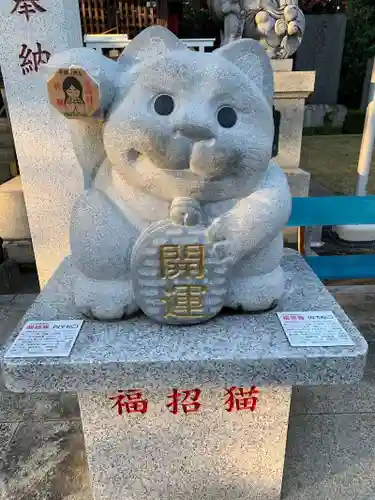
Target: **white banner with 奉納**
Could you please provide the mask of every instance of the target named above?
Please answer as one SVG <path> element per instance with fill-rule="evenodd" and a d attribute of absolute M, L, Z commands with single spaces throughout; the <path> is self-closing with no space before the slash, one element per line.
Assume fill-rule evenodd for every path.
<path fill-rule="evenodd" d="M 0 0 L 0 64 L 5 86 L 6 96 L 25 198 L 26 206 L 41 286 L 48 280 L 63 258 L 69 251 L 69 240 L 68 236 L 70 215 L 73 203 L 83 187 L 82 174 L 74 153 L 70 135 L 64 118 L 49 105 L 47 93 L 47 75 L 44 71 L 49 60 L 54 54 L 72 48 L 82 46 L 79 6 L 78 0 Z"/>

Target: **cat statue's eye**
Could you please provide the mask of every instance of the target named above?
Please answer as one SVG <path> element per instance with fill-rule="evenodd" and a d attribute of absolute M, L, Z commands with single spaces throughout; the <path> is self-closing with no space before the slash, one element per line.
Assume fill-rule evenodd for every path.
<path fill-rule="evenodd" d="M 237 120 L 237 116 L 236 112 L 232 107 L 228 106 L 224 106 L 218 111 L 217 118 L 218 122 L 222 127 L 226 128 L 230 128 L 234 126 Z"/>
<path fill-rule="evenodd" d="M 157 114 L 164 116 L 170 115 L 173 112 L 174 108 L 174 101 L 172 97 L 166 94 L 162 94 L 157 97 L 154 102 L 154 108 Z"/>

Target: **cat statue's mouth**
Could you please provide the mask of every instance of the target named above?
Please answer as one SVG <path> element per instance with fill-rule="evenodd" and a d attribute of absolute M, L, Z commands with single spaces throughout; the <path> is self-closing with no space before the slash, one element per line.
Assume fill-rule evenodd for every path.
<path fill-rule="evenodd" d="M 129 149 L 126 154 L 126 160 L 130 167 L 137 168 L 141 163 L 148 162 L 155 168 L 164 171 L 176 172 L 189 171 L 201 178 L 208 178 L 224 174 L 226 172 L 212 172 L 209 166 L 213 161 L 216 144 L 216 138 L 212 137 L 207 139 L 193 140 L 182 135 L 177 130 L 168 146 L 164 157 L 156 157 L 152 154 L 144 153 L 133 148 Z"/>
<path fill-rule="evenodd" d="M 172 134 L 172 140 L 178 140 L 182 139 L 191 141 L 193 143 L 209 141 L 215 141 L 215 135 L 208 129 L 204 127 L 196 126 L 190 126 L 186 125 L 183 129 L 176 129 Z"/>
<path fill-rule="evenodd" d="M 182 163 L 181 158 L 176 169 L 176 163 L 169 158 L 165 161 L 166 155 L 160 156 L 154 159 L 152 150 L 150 154 L 132 148 L 123 153 L 121 164 L 112 164 L 113 168 L 120 174 L 122 179 L 131 186 L 135 186 L 157 198 L 170 202 L 174 199 L 180 197 L 187 197 L 208 202 L 213 202 L 237 198 L 239 194 L 243 197 L 248 196 L 254 185 L 253 171 L 248 168 L 241 168 L 241 157 L 219 147 L 214 138 L 194 143 L 191 148 L 191 153 L 182 159 L 187 163 Z M 128 160 L 125 167 L 124 160 Z M 182 168 L 185 164 L 187 168 Z"/>

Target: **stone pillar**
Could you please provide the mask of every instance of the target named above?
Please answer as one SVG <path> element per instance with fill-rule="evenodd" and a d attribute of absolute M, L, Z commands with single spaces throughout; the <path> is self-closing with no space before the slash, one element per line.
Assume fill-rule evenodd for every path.
<path fill-rule="evenodd" d="M 201 385 L 200 406 L 197 412 L 184 413 L 183 406 L 179 403 L 175 413 L 171 413 L 172 407 L 168 407 L 172 390 L 165 388 L 150 394 L 143 391 L 142 396 L 147 398 L 147 414 L 127 413 L 125 406 L 120 417 L 113 400 L 108 400 L 114 393 L 80 393 L 79 397 L 86 450 L 92 481 L 93 500 L 132 500 L 172 498 L 176 500 L 216 499 L 280 500 L 289 414 L 291 387 L 260 387 L 259 403 L 254 411 L 239 411 L 237 407 L 248 403 L 247 399 L 237 399 L 232 412 L 227 412 L 226 395 L 222 387 L 213 388 Z M 194 410 L 193 403 L 188 399 L 188 410 Z"/>
<path fill-rule="evenodd" d="M 281 114 L 279 137 L 279 151 L 275 160 L 284 170 L 288 176 L 289 183 L 291 190 L 293 196 L 307 196 L 309 188 L 310 174 L 304 171 L 300 162 L 305 104 L 305 99 L 314 91 L 315 76 L 315 72 L 283 71 L 274 71 L 275 89 L 275 107 Z"/>
<path fill-rule="evenodd" d="M 293 59 L 289 58 L 291 59 L 271 59 L 271 62 L 272 68 L 274 72 L 278 72 L 283 71 L 281 72 L 292 71 L 293 69 Z"/>
<path fill-rule="evenodd" d="M 47 281 L 62 259 L 69 252 L 68 229 L 72 205 L 83 184 L 81 171 L 75 156 L 66 122 L 61 115 L 50 106 L 47 95 L 46 78 L 42 69 L 52 54 L 71 48 L 82 46 L 79 6 L 77 0 L 37 0 L 33 2 L 17 2 L 13 0 L 1 0 L 0 5 L 0 64 L 4 80 L 9 112 L 21 174 L 27 210 L 41 285 Z"/>

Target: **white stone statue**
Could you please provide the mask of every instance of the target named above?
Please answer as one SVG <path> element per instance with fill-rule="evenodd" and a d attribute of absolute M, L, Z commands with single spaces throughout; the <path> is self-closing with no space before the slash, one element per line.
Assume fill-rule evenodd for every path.
<path fill-rule="evenodd" d="M 160 27 L 151 27 L 140 33 L 126 48 L 117 63 L 90 49 L 76 49 L 55 55 L 48 66 L 51 74 L 59 68 L 82 68 L 98 83 L 103 120 L 78 117 L 68 120 L 77 155 L 84 172 L 86 189 L 75 204 L 71 224 L 71 249 L 76 275 L 73 293 L 78 311 L 100 320 L 111 320 L 126 317 L 141 309 L 156 321 L 183 324 L 204 321 L 215 315 L 225 306 L 250 312 L 269 309 L 283 294 L 284 279 L 280 263 L 283 247 L 282 230 L 290 215 L 291 201 L 287 180 L 283 172 L 271 159 L 274 128 L 272 108 L 273 98 L 273 74 L 269 59 L 257 41 L 246 39 L 233 42 L 207 55 L 187 49 L 170 31 Z M 70 91 L 80 87 L 69 79 Z"/>
<path fill-rule="evenodd" d="M 208 0 L 211 16 L 221 29 L 222 45 L 229 43 L 242 37 L 259 40 L 271 58 L 282 59 L 291 57 L 299 47 L 305 30 L 305 17 L 298 5 L 298 0 Z"/>

